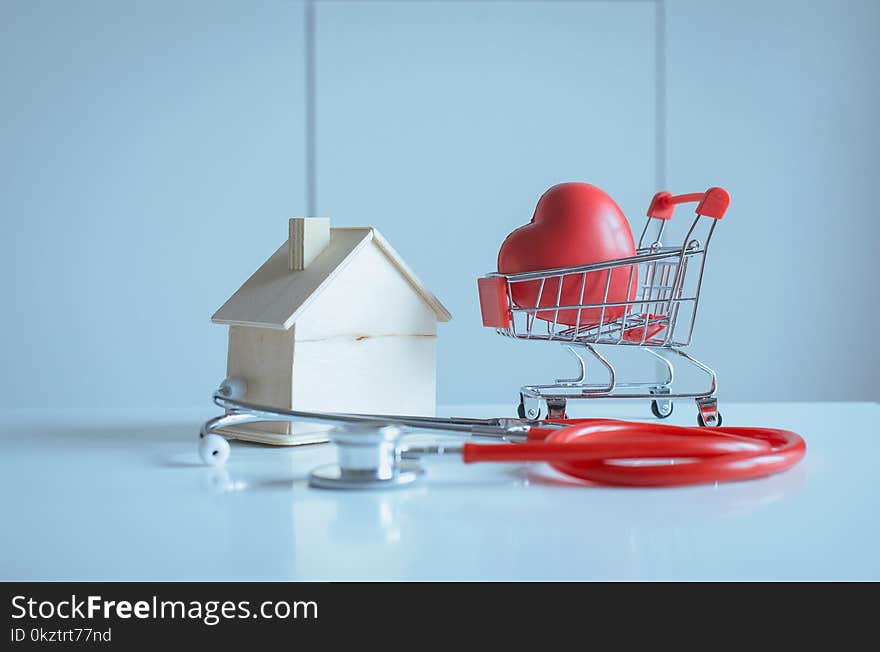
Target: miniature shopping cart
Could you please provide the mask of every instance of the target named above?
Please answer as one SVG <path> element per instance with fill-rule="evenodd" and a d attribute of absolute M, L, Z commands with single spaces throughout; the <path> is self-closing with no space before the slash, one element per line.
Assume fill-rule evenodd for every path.
<path fill-rule="evenodd" d="M 556 380 L 553 384 L 523 386 L 520 391 L 519 416 L 528 419 L 565 419 L 566 401 L 574 399 L 603 398 L 650 399 L 653 415 L 664 419 L 672 413 L 673 399 L 692 398 L 697 404 L 699 425 L 720 426 L 721 416 L 717 409 L 717 384 L 715 371 L 683 350 L 692 340 L 706 256 L 713 231 L 729 205 L 729 194 L 717 186 L 704 192 L 674 196 L 667 192 L 658 193 L 652 198 L 635 256 L 576 266 L 506 274 L 492 273 L 478 279 L 483 324 L 510 338 L 562 343 L 577 359 L 581 370 L 577 378 Z M 662 381 L 620 383 L 613 365 L 596 349 L 597 345 L 638 347 L 660 361 L 666 374 Z M 672 217 L 676 204 L 697 202 L 696 215 L 680 246 L 663 246 L 661 240 L 666 223 Z M 673 358 L 679 358 L 696 367 L 708 379 L 708 388 L 698 392 L 673 392 Z M 586 382 L 586 353 L 594 357 L 608 373 L 607 383 Z"/>

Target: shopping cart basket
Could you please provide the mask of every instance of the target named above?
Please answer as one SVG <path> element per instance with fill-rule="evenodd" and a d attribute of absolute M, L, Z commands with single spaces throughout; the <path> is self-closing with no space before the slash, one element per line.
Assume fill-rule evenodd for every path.
<path fill-rule="evenodd" d="M 650 399 L 652 412 L 661 419 L 672 414 L 673 399 L 692 398 L 697 404 L 699 425 L 716 426 L 722 423 L 717 407 L 717 381 L 715 371 L 683 350 L 692 340 L 706 255 L 713 231 L 729 205 L 729 195 L 723 188 L 713 187 L 702 193 L 676 195 L 661 191 L 652 198 L 635 256 L 576 266 L 506 274 L 491 273 L 478 280 L 483 325 L 507 337 L 561 343 L 575 356 L 581 369 L 577 378 L 556 380 L 553 384 L 523 386 L 520 390 L 519 416 L 526 419 L 565 418 L 566 402 L 572 399 L 605 398 Z M 661 362 L 665 372 L 663 380 L 619 383 L 614 366 L 596 349 L 597 345 L 639 347 Z M 680 246 L 663 246 L 661 240 L 667 221 L 672 217 L 676 204 L 697 202 L 696 215 Z M 708 379 L 708 388 L 698 392 L 673 392 L 673 358 L 682 359 L 702 372 Z M 607 383 L 587 383 L 585 356 L 588 352 L 608 371 Z M 624 300 L 609 300 L 609 287 L 618 287 L 622 278 L 628 278 Z M 601 302 L 584 303 L 584 297 L 603 297 Z M 652 244 L 647 245 L 649 229 L 655 233 Z M 564 300 L 579 296 L 579 301 Z"/>

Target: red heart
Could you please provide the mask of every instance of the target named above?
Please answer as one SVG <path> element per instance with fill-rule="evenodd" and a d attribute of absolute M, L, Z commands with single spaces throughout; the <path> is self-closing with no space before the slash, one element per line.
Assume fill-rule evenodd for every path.
<path fill-rule="evenodd" d="M 508 235 L 501 247 L 498 258 L 498 269 L 502 274 L 590 264 L 635 255 L 635 246 L 629 226 L 622 212 L 612 198 L 599 188 L 585 183 L 572 182 L 554 185 L 540 197 L 530 224 L 518 228 Z M 581 299 L 582 273 L 564 275 L 560 291 L 559 278 L 546 280 L 542 289 L 540 281 L 511 283 L 511 292 L 514 303 L 521 308 L 549 307 L 631 301 L 635 298 L 638 282 L 638 270 L 636 265 L 587 273 Z M 538 311 L 537 318 L 569 325 L 592 326 L 619 318 L 627 312 L 627 307 L 608 307 L 602 312 L 601 307 L 579 310 Z"/>

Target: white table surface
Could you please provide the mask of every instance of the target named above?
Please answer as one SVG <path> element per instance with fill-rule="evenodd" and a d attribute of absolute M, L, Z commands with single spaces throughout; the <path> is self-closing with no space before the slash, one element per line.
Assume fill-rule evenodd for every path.
<path fill-rule="evenodd" d="M 426 478 L 414 488 L 375 492 L 346 492 L 312 489 L 305 484 L 308 470 L 335 457 L 330 445 L 283 449 L 235 443 L 226 470 L 202 467 L 196 454 L 197 426 L 213 411 L 143 411 L 3 412 L 0 428 L 3 450 L 0 460 L 0 579 L 75 580 L 716 580 L 880 579 L 880 515 L 876 466 L 880 457 L 880 405 L 873 403 L 722 404 L 725 424 L 780 426 L 803 434 L 809 452 L 801 465 L 779 476 L 745 482 L 672 489 L 616 489 L 574 485 L 543 465 L 490 464 L 465 466 L 451 459 L 429 460 Z M 601 402 L 578 408 L 574 414 L 644 418 L 647 405 Z M 443 409 L 447 415 L 496 416 L 506 413 L 505 406 L 474 406 Z M 695 413 L 693 403 L 681 401 L 669 422 L 691 424 Z"/>

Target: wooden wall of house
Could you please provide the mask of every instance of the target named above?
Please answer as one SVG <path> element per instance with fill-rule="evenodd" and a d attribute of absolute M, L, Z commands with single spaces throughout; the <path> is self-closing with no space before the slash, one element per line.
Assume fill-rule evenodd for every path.
<path fill-rule="evenodd" d="M 229 326 L 229 337 L 227 375 L 244 378 L 247 382 L 247 393 L 244 399 L 251 402 L 289 409 L 291 405 L 291 363 L 294 351 L 294 329 L 282 330 L 237 326 Z M 250 423 L 235 429 L 241 432 L 255 431 L 261 433 L 289 434 L 290 428 L 287 422 Z"/>
<path fill-rule="evenodd" d="M 332 281 L 313 302 L 295 326 L 295 348 L 292 384 L 292 405 L 298 409 L 383 413 L 434 414 L 436 397 L 435 373 L 437 320 L 433 311 L 412 288 L 408 282 L 374 243 L 369 243 Z"/>

